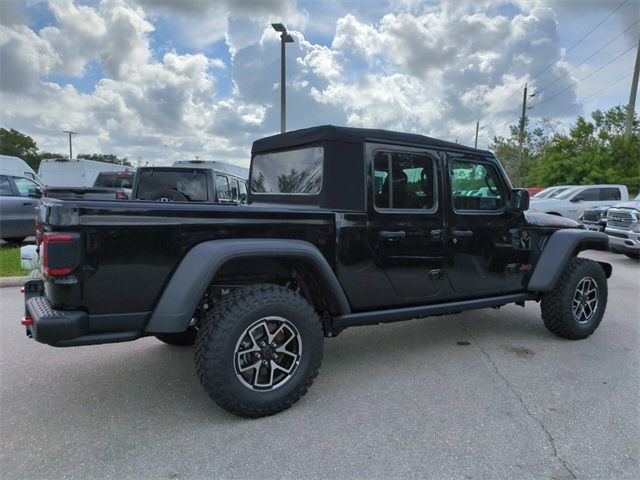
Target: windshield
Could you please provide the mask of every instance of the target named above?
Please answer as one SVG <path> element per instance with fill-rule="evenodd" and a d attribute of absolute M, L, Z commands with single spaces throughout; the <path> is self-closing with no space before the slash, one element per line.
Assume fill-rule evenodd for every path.
<path fill-rule="evenodd" d="M 113 173 L 100 173 L 95 180 L 94 187 L 113 188 L 124 188 L 128 189 L 132 188 L 133 178 L 133 174 L 125 175 Z"/>
<path fill-rule="evenodd" d="M 546 198 L 558 190 L 558 187 L 548 187 L 533 195 L 531 198 Z"/>
<path fill-rule="evenodd" d="M 204 171 L 179 169 L 174 170 L 166 169 L 150 169 L 139 172 L 139 178 L 136 198 L 146 200 L 177 201 L 208 201 L 207 177 Z"/>
<path fill-rule="evenodd" d="M 579 189 L 581 187 L 572 187 L 574 188 L 569 188 L 559 193 L 552 195 L 552 198 L 561 199 L 565 199 L 569 197 Z"/>

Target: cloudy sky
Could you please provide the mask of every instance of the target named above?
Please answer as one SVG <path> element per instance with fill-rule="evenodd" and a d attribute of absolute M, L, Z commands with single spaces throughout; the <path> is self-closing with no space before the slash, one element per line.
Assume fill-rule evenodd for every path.
<path fill-rule="evenodd" d="M 67 142 L 62 130 L 75 130 L 74 153 L 112 153 L 155 164 L 196 157 L 247 163 L 252 140 L 279 132 L 279 37 L 269 23 L 283 21 L 296 41 L 287 45 L 287 73 L 288 129 L 328 123 L 416 132 L 472 145 L 476 118 L 484 125 L 478 146 L 485 147 L 494 133 L 503 133 L 517 118 L 525 81 L 536 95 L 529 100 L 531 119 L 554 118 L 570 123 L 577 115 L 627 102 L 640 24 L 640 0 L 591 1 L 587 0 L 446 0 L 442 2 L 411 0 L 0 0 L 0 126 L 22 131 L 34 137 L 43 151 L 67 152 Z"/>

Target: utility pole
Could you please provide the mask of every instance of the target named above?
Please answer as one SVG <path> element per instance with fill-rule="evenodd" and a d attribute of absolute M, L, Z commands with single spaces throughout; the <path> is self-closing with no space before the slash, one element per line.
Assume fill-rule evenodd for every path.
<path fill-rule="evenodd" d="M 67 133 L 69 137 L 69 158 L 70 160 L 73 158 L 72 151 L 72 135 L 74 135 L 78 133 L 73 131 L 67 130 L 68 131 L 63 131 L 63 133 Z"/>
<path fill-rule="evenodd" d="M 285 87 L 286 79 L 285 64 L 286 66 L 285 57 L 285 43 L 294 43 L 294 39 L 288 34 L 286 29 L 282 23 L 276 23 L 271 25 L 276 31 L 280 33 L 281 43 L 281 133 L 286 133 L 286 94 Z"/>
<path fill-rule="evenodd" d="M 477 148 L 478 141 L 479 125 L 479 119 L 478 117 L 476 124 L 475 137 L 475 141 L 474 148 L 478 149 Z"/>
<path fill-rule="evenodd" d="M 525 83 L 524 91 L 523 96 L 522 113 L 519 124 L 519 144 L 518 159 L 518 163 L 522 163 L 523 151 L 524 135 L 524 131 L 526 123 L 526 111 L 527 95 L 527 91 L 528 85 Z"/>
<path fill-rule="evenodd" d="M 633 74 L 630 94 L 627 115 L 625 133 L 625 138 L 629 138 L 631 135 L 632 125 L 634 116 L 636 97 L 637 93 L 639 76 L 640 72 L 640 36 L 637 49 L 635 65 Z"/>

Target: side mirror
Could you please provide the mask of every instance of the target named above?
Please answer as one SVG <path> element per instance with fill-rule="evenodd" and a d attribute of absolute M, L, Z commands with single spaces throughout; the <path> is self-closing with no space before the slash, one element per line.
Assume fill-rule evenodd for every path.
<path fill-rule="evenodd" d="M 34 193 L 28 196 L 36 197 L 41 198 L 43 194 L 43 190 L 39 187 L 36 187 Z"/>
<path fill-rule="evenodd" d="M 570 202 L 575 203 L 583 201 L 583 197 L 578 195 L 578 196 L 573 197 L 570 201 Z"/>
<path fill-rule="evenodd" d="M 510 201 L 511 205 L 511 210 L 517 212 L 521 212 L 525 211 L 529 209 L 530 201 L 529 193 L 527 189 L 523 188 L 518 188 L 511 191 Z"/>

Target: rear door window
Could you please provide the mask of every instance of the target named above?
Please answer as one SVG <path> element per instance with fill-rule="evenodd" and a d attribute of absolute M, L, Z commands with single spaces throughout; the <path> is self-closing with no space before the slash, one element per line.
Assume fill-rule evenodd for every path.
<path fill-rule="evenodd" d="M 399 152 L 388 152 L 378 151 L 374 157 L 374 174 L 375 204 L 377 208 L 388 209 L 415 210 L 433 210 L 435 205 L 435 170 L 433 160 L 430 156 L 423 154 Z"/>
<path fill-rule="evenodd" d="M 232 199 L 235 203 L 239 201 L 239 183 L 237 179 L 233 178 L 231 180 L 231 193 Z"/>
<path fill-rule="evenodd" d="M 600 188 L 600 200 L 605 201 L 614 201 L 621 200 L 621 196 L 620 189 L 616 188 Z"/>
<path fill-rule="evenodd" d="M 229 184 L 228 177 L 221 175 L 216 175 L 216 190 L 218 201 L 231 201 L 231 193 Z"/>

